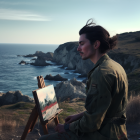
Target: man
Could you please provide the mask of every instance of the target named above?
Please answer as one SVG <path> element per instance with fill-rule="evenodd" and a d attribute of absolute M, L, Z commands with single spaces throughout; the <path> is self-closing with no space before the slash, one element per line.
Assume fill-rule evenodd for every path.
<path fill-rule="evenodd" d="M 80 139 L 87 140 L 127 140 L 127 135 L 125 121 L 126 123 L 125 107 L 126 109 L 128 90 L 128 83 L 126 74 L 124 70 L 121 65 L 109 58 L 106 52 L 112 49 L 116 46 L 117 36 L 111 38 L 108 32 L 104 28 L 100 26 L 96 26 L 93 22 L 89 23 L 87 22 L 86 26 L 83 27 L 79 32 L 80 37 L 79 41 L 79 45 L 77 49 L 81 56 L 83 60 L 89 59 L 95 64 L 93 69 L 88 73 L 88 78 L 86 92 L 87 96 L 85 104 L 86 111 L 82 113 L 70 116 L 65 119 L 65 125 L 58 124 L 55 129 L 57 132 L 53 134 L 46 136 L 41 137 L 40 140 L 52 140 L 56 139 L 63 140 L 76 140 Z"/>

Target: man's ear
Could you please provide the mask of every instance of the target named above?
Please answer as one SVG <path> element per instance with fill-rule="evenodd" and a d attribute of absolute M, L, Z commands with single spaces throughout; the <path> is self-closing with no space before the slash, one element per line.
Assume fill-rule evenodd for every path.
<path fill-rule="evenodd" d="M 94 44 L 94 48 L 97 49 L 98 49 L 100 45 L 100 41 L 98 40 L 96 40 Z"/>

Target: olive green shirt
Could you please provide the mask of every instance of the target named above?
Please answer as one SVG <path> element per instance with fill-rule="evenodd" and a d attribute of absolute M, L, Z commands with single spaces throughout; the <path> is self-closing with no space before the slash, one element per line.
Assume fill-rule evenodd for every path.
<path fill-rule="evenodd" d="M 110 140 L 108 139 L 115 140 L 121 140 L 127 139 L 127 135 L 125 123 L 121 124 L 112 122 L 112 119 L 117 118 L 121 118 L 126 119 L 125 110 L 127 102 L 128 90 L 128 83 L 127 76 L 124 70 L 121 65 L 114 61 L 106 54 L 105 55 L 101 57 L 95 65 L 93 69 L 88 73 L 88 78 L 86 90 L 87 97 L 85 102 L 85 106 L 86 110 L 82 118 L 70 124 L 70 130 L 75 133 L 79 136 L 84 139 L 88 139 L 88 140 L 92 139 L 99 140 L 97 139 L 106 140 Z"/>

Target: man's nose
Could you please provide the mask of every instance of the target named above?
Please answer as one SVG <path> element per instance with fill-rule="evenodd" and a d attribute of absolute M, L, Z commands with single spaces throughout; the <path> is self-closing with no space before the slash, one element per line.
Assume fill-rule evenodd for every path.
<path fill-rule="evenodd" d="M 79 45 L 77 49 L 77 51 L 80 51 L 81 50 L 80 45 Z"/>

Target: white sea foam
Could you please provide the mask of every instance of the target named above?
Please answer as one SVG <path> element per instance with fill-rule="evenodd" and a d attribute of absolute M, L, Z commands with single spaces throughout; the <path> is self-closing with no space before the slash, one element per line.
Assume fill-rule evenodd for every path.
<path fill-rule="evenodd" d="M 53 68 L 59 68 L 57 66 L 53 66 Z"/>
<path fill-rule="evenodd" d="M 33 77 L 34 80 L 38 79 L 36 78 L 38 77 Z"/>
<path fill-rule="evenodd" d="M 25 65 L 26 64 L 21 63 L 21 65 Z"/>
<path fill-rule="evenodd" d="M 30 59 L 26 59 L 28 60 L 24 60 L 26 61 L 30 61 Z"/>
<path fill-rule="evenodd" d="M 82 74 L 76 73 L 74 74 L 78 75 L 80 75 Z"/>
<path fill-rule="evenodd" d="M 52 64 L 57 64 L 54 62 L 45 60 L 47 61 L 45 62 Z"/>
<path fill-rule="evenodd" d="M 83 82 L 82 81 L 84 80 L 77 79 L 77 81 Z"/>
<path fill-rule="evenodd" d="M 3 91 L 0 91 L 0 93 L 3 93 Z"/>
<path fill-rule="evenodd" d="M 69 74 L 74 74 L 71 72 L 69 72 Z"/>

